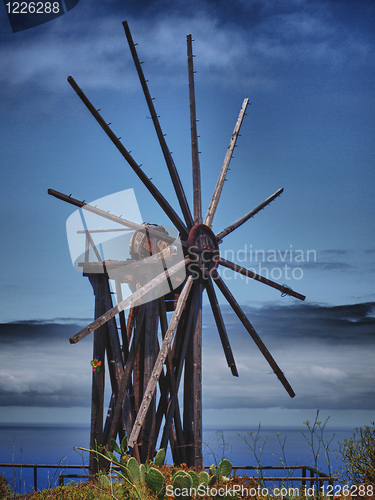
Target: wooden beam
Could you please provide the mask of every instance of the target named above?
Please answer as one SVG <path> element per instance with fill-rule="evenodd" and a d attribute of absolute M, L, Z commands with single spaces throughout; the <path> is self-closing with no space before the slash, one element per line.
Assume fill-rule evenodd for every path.
<path fill-rule="evenodd" d="M 145 309 L 141 307 L 132 341 L 128 359 L 124 372 L 119 385 L 119 390 L 113 411 L 108 433 L 107 440 L 105 444 L 108 448 L 111 438 L 115 439 L 118 426 L 121 414 L 124 396 L 131 378 L 135 357 L 141 340 L 142 334 L 144 331 Z"/>
<path fill-rule="evenodd" d="M 213 276 L 214 281 L 217 285 L 246 329 L 249 333 L 276 375 L 290 396 L 294 398 L 295 394 L 292 388 L 274 359 L 255 330 L 237 302 L 217 272 L 218 271 L 214 271 Z"/>
<path fill-rule="evenodd" d="M 186 258 L 160 274 L 156 277 L 147 283 L 138 290 L 111 309 L 70 338 L 70 343 L 76 343 L 108 321 L 121 311 L 125 310 L 127 307 L 132 306 L 140 300 L 148 293 L 165 281 L 171 276 L 175 274 L 189 262 L 189 257 Z"/>
<path fill-rule="evenodd" d="M 106 122 L 101 116 L 95 107 L 91 103 L 76 82 L 72 76 L 68 76 L 68 81 L 72 87 L 113 143 L 151 194 L 182 235 L 187 237 L 188 233 L 185 225 L 178 215 L 136 162 Z"/>
<path fill-rule="evenodd" d="M 144 339 L 144 363 L 143 386 L 143 391 L 142 400 L 139 407 L 142 408 L 142 403 L 149 383 L 152 378 L 153 370 L 158 354 L 158 346 L 157 338 L 158 330 L 158 300 L 156 299 L 144 305 L 146 309 L 145 334 Z M 142 446 L 141 461 L 153 460 L 154 452 L 153 443 L 156 442 L 155 431 L 156 396 L 150 398 L 148 411 L 145 417 L 145 425 L 143 426 L 142 441 Z M 136 419 L 133 425 L 133 430 L 136 423 Z"/>
<path fill-rule="evenodd" d="M 161 129 L 157 114 L 154 107 L 153 100 L 151 97 L 136 50 L 127 21 L 123 21 L 123 25 L 130 49 L 142 87 L 155 129 L 169 172 L 186 224 L 189 228 L 193 226 L 193 220 L 179 176 L 178 172 L 173 161 L 170 151 L 166 143 L 165 137 Z"/>
<path fill-rule="evenodd" d="M 192 336 L 190 336 L 188 348 L 185 358 L 184 387 L 184 408 L 183 421 L 186 445 L 187 461 L 188 466 L 194 466 L 198 468 L 203 468 L 202 441 L 202 366 L 201 358 L 202 356 L 202 294 L 203 286 L 197 279 L 194 283 L 195 291 L 191 314 L 194 315 Z"/>
<path fill-rule="evenodd" d="M 239 227 L 256 214 L 268 205 L 275 199 L 283 193 L 283 188 L 281 188 L 254 209 L 247 214 L 243 217 L 216 235 L 216 237 L 219 243 L 221 242 L 223 238 Z"/>
<path fill-rule="evenodd" d="M 52 189 L 48 189 L 48 194 L 68 203 L 100 216 L 107 219 L 117 223 L 126 227 L 146 234 L 146 228 L 142 225 L 133 222 L 100 209 L 95 206 L 88 204 L 83 201 L 78 200 L 72 197 Z M 152 227 L 148 227 L 147 232 L 153 237 L 155 237 L 170 244 L 176 244 L 176 239 Z M 91 233 L 92 231 L 87 232 Z"/>
<path fill-rule="evenodd" d="M 238 377 L 238 373 L 236 365 L 230 345 L 229 339 L 226 330 L 225 326 L 221 312 L 214 289 L 211 278 L 206 281 L 206 288 L 212 310 L 219 334 L 229 369 L 230 368 L 233 375 Z"/>
<path fill-rule="evenodd" d="M 163 416 L 165 414 L 165 423 L 160 444 L 160 448 L 167 448 L 168 440 L 170 441 L 174 463 L 183 463 L 187 460 L 184 447 L 185 443 L 178 399 L 178 390 L 182 369 L 179 372 L 178 361 L 172 356 L 175 351 L 174 346 L 167 357 L 167 367 L 166 378 L 169 385 L 166 390 L 161 392 L 157 413 L 156 426 L 156 432 L 159 433 Z M 184 310 L 181 316 L 175 335 L 174 345 L 175 345 L 177 336 L 185 331 L 187 338 L 190 324 L 187 320 L 188 312 L 190 308 L 192 294 L 190 294 Z M 167 317 L 164 303 L 164 307 L 162 307 L 162 313 L 160 319 L 163 340 L 168 329 Z M 161 303 L 165 299 L 160 299 Z M 175 424 L 173 427 L 173 417 Z M 170 393 L 170 399 L 167 398 Z"/>
<path fill-rule="evenodd" d="M 194 79 L 193 57 L 192 48 L 192 36 L 187 34 L 187 45 L 188 65 L 189 87 L 190 113 L 191 139 L 192 158 L 193 176 L 193 189 L 194 211 L 194 224 L 202 224 L 201 188 L 200 163 L 199 159 L 198 136 L 197 134 L 195 98 Z"/>
<path fill-rule="evenodd" d="M 105 332 L 106 328 L 105 324 L 102 328 L 97 330 L 94 335 L 93 350 L 93 359 L 99 359 L 102 365 L 100 371 L 96 371 L 92 373 L 92 390 L 91 413 L 90 447 L 95 450 L 97 446 L 103 443 L 103 421 L 104 399 L 105 363 L 105 351 L 106 337 Z M 95 299 L 95 317 L 99 317 L 105 309 L 104 289 L 103 288 L 106 279 L 104 275 L 90 277 L 89 279 L 94 291 Z M 96 473 L 98 466 L 94 453 L 90 454 L 90 461 L 89 465 L 90 473 Z"/>
<path fill-rule="evenodd" d="M 290 288 L 279 284 L 260 275 L 259 275 L 252 271 L 242 267 L 223 258 L 219 258 L 218 261 L 221 265 L 250 278 L 265 284 L 278 290 L 281 291 L 283 295 L 287 295 L 292 296 L 300 300 L 305 300 L 305 296 L 294 291 Z"/>
<path fill-rule="evenodd" d="M 204 224 L 211 228 L 223 187 L 227 172 L 229 166 L 239 133 L 240 129 L 245 113 L 248 103 L 249 99 L 247 97 L 243 102 L 242 107 L 235 126 L 230 142 L 219 177 L 205 218 Z"/>
<path fill-rule="evenodd" d="M 190 275 L 178 300 L 176 308 L 164 339 L 156 361 L 143 398 L 140 409 L 135 422 L 127 445 L 132 448 L 137 440 L 141 428 L 143 424 L 152 399 L 156 389 L 157 381 L 158 381 L 164 364 L 170 349 L 170 346 L 181 316 L 182 312 L 187 300 L 192 284 L 192 278 Z"/>

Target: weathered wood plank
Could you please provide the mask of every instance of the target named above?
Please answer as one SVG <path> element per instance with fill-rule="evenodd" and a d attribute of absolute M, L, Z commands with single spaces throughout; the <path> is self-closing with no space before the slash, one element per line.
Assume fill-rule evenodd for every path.
<path fill-rule="evenodd" d="M 90 447 L 95 450 L 97 445 L 103 443 L 103 421 L 104 399 L 105 362 L 105 349 L 106 337 L 105 332 L 106 328 L 105 326 L 96 331 L 94 335 L 93 350 L 93 359 L 98 359 L 102 362 L 101 370 L 92 373 L 92 390 L 91 413 Z M 95 295 L 95 317 L 99 317 L 105 309 L 104 291 L 103 289 L 105 276 L 93 276 L 89 278 Z M 98 464 L 94 454 L 90 454 L 90 461 L 89 465 L 90 473 L 96 472 Z"/>
<path fill-rule="evenodd" d="M 274 359 L 253 327 L 243 311 L 217 272 L 216 270 L 212 276 L 215 282 L 248 332 L 258 347 L 276 375 L 290 396 L 294 398 L 295 394 L 292 388 Z"/>
<path fill-rule="evenodd" d="M 188 65 L 189 87 L 190 115 L 191 137 L 192 162 L 193 178 L 193 190 L 194 212 L 194 224 L 202 224 L 201 188 L 201 182 L 200 167 L 198 143 L 198 138 L 196 122 L 197 122 L 196 115 L 195 97 L 194 78 L 193 58 L 192 47 L 192 36 L 187 34 L 187 45 Z"/>
<path fill-rule="evenodd" d="M 227 172 L 229 166 L 239 133 L 240 129 L 245 113 L 248 103 L 249 99 L 247 97 L 243 102 L 242 107 L 235 126 L 227 151 L 217 183 L 205 218 L 204 224 L 211 228 L 223 187 Z"/>
<path fill-rule="evenodd" d="M 202 354 L 202 294 L 203 286 L 197 279 L 194 283 L 194 287 L 196 291 L 193 304 L 194 318 L 192 334 L 190 338 L 187 353 L 185 357 L 184 388 L 184 412 L 183 421 L 186 444 L 187 458 L 187 465 L 199 468 L 203 468 L 202 439 L 202 383 L 201 374 L 202 368 L 201 364 Z"/>
<path fill-rule="evenodd" d="M 247 214 L 243 217 L 216 235 L 219 244 L 223 238 L 239 227 L 256 214 L 275 199 L 283 193 L 283 188 L 281 188 L 254 209 Z"/>
<path fill-rule="evenodd" d="M 127 445 L 132 448 L 137 440 L 140 430 L 143 424 L 154 394 L 156 389 L 157 382 L 159 378 L 170 348 L 171 343 L 180 319 L 181 315 L 189 294 L 192 284 L 192 278 L 190 275 L 180 295 L 175 312 L 172 318 L 159 353 L 156 361 L 142 401 L 139 413 L 133 426 L 132 432 Z"/>
<path fill-rule="evenodd" d="M 130 306 L 133 306 L 148 293 L 165 281 L 177 272 L 189 262 L 189 257 L 186 258 L 173 266 L 169 269 L 163 272 L 140 288 L 130 296 L 117 305 L 84 328 L 79 332 L 70 338 L 70 343 L 76 343 L 108 321 L 117 314 Z"/>
<path fill-rule="evenodd" d="M 162 131 L 154 105 L 142 69 L 129 28 L 128 23 L 124 20 L 123 25 L 130 49 L 142 87 L 154 126 L 170 175 L 186 224 L 189 228 L 193 226 L 193 222 L 191 214 L 179 176 L 178 172 L 173 161 L 170 151 L 166 143 L 165 137 Z"/>
<path fill-rule="evenodd" d="M 115 146 L 128 163 L 139 178 L 166 214 L 170 219 L 181 234 L 187 235 L 186 227 L 178 215 L 168 202 L 133 158 L 109 126 L 89 100 L 75 81 L 73 77 L 69 76 L 68 81 L 82 101 L 89 110 Z"/>
<path fill-rule="evenodd" d="M 210 303 L 221 341 L 227 362 L 228 365 L 233 375 L 238 377 L 238 373 L 228 337 L 225 326 L 215 292 L 213 286 L 211 279 L 208 279 L 206 283 L 206 288 Z"/>
<path fill-rule="evenodd" d="M 111 438 L 115 439 L 122 408 L 125 393 L 128 387 L 133 369 L 134 360 L 141 339 L 141 335 L 144 330 L 143 328 L 145 319 L 144 308 L 140 308 L 139 316 L 133 337 L 127 363 L 124 370 L 124 374 L 121 380 L 117 399 L 114 408 L 108 434 L 107 440 L 105 444 L 108 448 Z"/>
<path fill-rule="evenodd" d="M 284 294 L 297 298 L 300 300 L 305 300 L 305 296 L 296 292 L 290 288 L 279 284 L 260 275 L 259 275 L 252 271 L 242 267 L 223 258 L 218 259 L 219 264 L 243 275 L 272 287 L 280 291 Z"/>

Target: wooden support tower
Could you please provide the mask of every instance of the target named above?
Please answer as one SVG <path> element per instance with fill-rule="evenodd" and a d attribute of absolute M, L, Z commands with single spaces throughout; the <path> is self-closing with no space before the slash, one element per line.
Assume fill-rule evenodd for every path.
<path fill-rule="evenodd" d="M 152 459 L 157 447 L 170 448 L 175 464 L 185 463 L 189 466 L 203 467 L 202 442 L 202 297 L 206 290 L 229 369 L 234 376 L 239 376 L 215 290 L 217 286 L 290 396 L 294 396 L 293 389 L 219 274 L 218 266 L 224 267 L 279 290 L 283 294 L 304 300 L 304 296 L 290 289 L 220 257 L 219 245 L 224 238 L 267 206 L 283 192 L 281 188 L 250 212 L 217 234 L 211 229 L 232 155 L 249 100 L 243 102 L 206 216 L 202 218 L 201 182 L 196 113 L 192 40 L 191 34 L 187 36 L 187 44 L 193 183 L 193 213 L 191 212 L 177 171 L 160 125 L 128 25 L 124 22 L 124 30 L 167 167 L 180 207 L 182 219 L 134 159 L 72 77 L 68 78 L 69 83 L 123 157 L 169 218 L 179 234 L 179 239 L 174 238 L 161 226 L 136 223 L 51 189 L 50 194 L 83 210 L 90 212 L 119 225 L 119 229 L 103 229 L 102 231 L 131 231 L 130 249 L 131 259 L 103 261 L 95 242 L 95 234 L 101 231 L 88 228 L 78 232 L 85 235 L 83 258 L 79 265 L 92 286 L 95 298 L 95 319 L 69 340 L 73 345 L 93 332 L 93 366 L 90 446 L 95 449 L 100 446 L 111 450 L 113 440 L 121 441 L 126 437 L 130 452 L 141 462 Z M 104 385 L 107 371 L 111 387 L 110 401 L 105 401 Z M 93 455 L 90 462 L 90 472 L 97 472 L 97 463 Z M 130 296 L 123 298 L 123 284 L 128 285 L 132 292 Z"/>

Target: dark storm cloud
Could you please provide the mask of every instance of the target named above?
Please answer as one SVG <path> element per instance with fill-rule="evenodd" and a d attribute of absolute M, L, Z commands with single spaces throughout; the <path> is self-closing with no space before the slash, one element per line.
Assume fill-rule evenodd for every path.
<path fill-rule="evenodd" d="M 259 308 L 247 306 L 243 306 L 244 311 L 259 334 L 264 333 L 271 342 L 280 338 L 285 339 L 292 339 L 296 342 L 310 340 L 318 340 L 325 344 L 335 343 L 339 345 L 358 344 L 367 344 L 373 346 L 375 342 L 375 302 L 337 306 L 328 306 L 316 304 L 280 305 L 272 305 Z M 224 321 L 228 331 L 234 334 L 245 329 L 229 306 L 222 306 Z M 206 328 L 214 328 L 214 322 L 210 309 L 207 305 Z"/>
<path fill-rule="evenodd" d="M 91 372 L 90 359 L 92 355 L 92 343 L 88 342 L 73 346 L 69 343 L 69 337 L 81 329 L 79 324 L 82 320 L 71 320 L 75 324 L 63 324 L 60 319 L 60 323 L 43 321 L 36 321 L 0 324 L 0 406 L 9 406 L 71 407 L 89 405 L 90 395 Z M 67 319 L 65 323 L 71 323 Z"/>
<path fill-rule="evenodd" d="M 375 409 L 373 350 L 375 345 L 375 302 L 340 306 L 328 306 L 316 304 L 300 304 L 295 306 L 281 305 L 268 306 L 260 308 L 244 306 L 244 311 L 296 393 L 296 398 L 289 398 L 270 367 L 240 322 L 227 305 L 221 308 L 239 374 L 239 379 L 229 379 L 223 353 L 211 314 L 206 309 L 204 334 L 210 337 L 209 347 L 205 351 L 209 360 L 205 368 L 205 384 L 204 402 L 205 408 L 266 408 L 277 407 L 291 409 L 314 409 L 319 408 L 341 410 Z M 220 398 L 220 394 L 225 394 L 225 398 Z"/>
<path fill-rule="evenodd" d="M 344 18 L 338 23 L 331 23 L 329 11 L 335 3 L 305 2 L 282 3 L 278 2 L 235 1 L 229 10 L 226 1 L 146 1 L 125 3 L 121 1 L 103 2 L 81 2 L 67 14 L 40 27 L 20 33 L 18 39 L 7 32 L 6 19 L 2 18 L 2 45 L 0 49 L 0 83 L 7 98 L 7 106 L 17 105 L 18 91 L 35 99 L 52 111 L 54 101 L 70 91 L 65 78 L 70 74 L 77 75 L 80 84 L 87 89 L 128 90 L 139 89 L 126 43 L 121 21 L 129 20 L 143 58 L 147 54 L 147 74 L 155 84 L 185 84 L 185 35 L 193 31 L 200 55 L 199 70 L 205 80 L 227 85 L 229 73 L 240 86 L 274 86 L 277 80 L 268 72 L 272 66 L 278 74 L 278 65 L 313 64 L 333 64 L 346 69 L 349 64 L 366 64 L 371 48 L 362 31 L 360 36 L 349 32 Z M 347 8 L 347 20 L 353 9 Z M 164 71 L 160 80 L 160 66 Z"/>
<path fill-rule="evenodd" d="M 274 395 L 270 398 L 268 393 L 263 396 L 253 395 L 249 397 L 228 395 L 224 398 L 220 399 L 215 395 L 217 397 L 204 396 L 204 403 L 205 409 L 220 409 L 231 408 L 235 409 L 254 408 L 271 408 L 278 407 L 288 409 L 316 410 L 318 407 L 327 410 L 375 410 L 375 391 L 368 388 L 365 392 L 352 393 L 348 399 L 348 394 L 336 393 L 338 394 L 320 395 L 318 391 L 314 394 L 297 394 L 296 398 L 292 399 L 284 398 L 281 389 L 278 395 Z"/>
<path fill-rule="evenodd" d="M 244 311 L 282 369 L 298 395 L 298 399 L 290 401 L 279 382 L 242 325 L 229 306 L 222 306 L 222 312 L 240 375 L 239 379 L 228 375 L 228 370 L 214 320 L 208 306 L 204 307 L 203 324 L 204 350 L 204 408 L 264 408 L 277 406 L 289 408 L 373 409 L 375 400 L 373 386 L 374 377 L 367 358 L 375 343 L 375 302 L 350 305 L 332 306 L 303 304 L 296 306 L 278 305 L 259 308 L 244 306 Z M 88 406 L 91 392 L 91 373 L 92 339 L 88 338 L 71 347 L 68 338 L 80 329 L 78 325 L 35 322 L 0 324 L 0 402 L 1 406 L 22 406 L 63 407 Z"/>
<path fill-rule="evenodd" d="M 68 342 L 70 337 L 80 329 L 82 324 L 86 324 L 92 321 L 88 319 L 87 321 L 79 319 L 57 319 L 52 322 L 49 320 L 39 320 L 4 323 L 0 323 L 0 341 L 1 345 L 31 341 L 37 343 L 41 342 L 53 343 Z"/>

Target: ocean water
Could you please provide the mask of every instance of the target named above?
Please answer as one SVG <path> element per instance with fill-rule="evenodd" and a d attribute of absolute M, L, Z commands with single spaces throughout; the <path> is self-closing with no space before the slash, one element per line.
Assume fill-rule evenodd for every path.
<path fill-rule="evenodd" d="M 43 489 L 57 484 L 59 473 L 83 473 L 79 470 L 63 471 L 65 464 L 76 465 L 88 464 L 88 453 L 77 452 L 74 447 L 89 448 L 89 427 L 61 426 L 8 426 L 0 426 L 0 464 L 61 464 L 58 474 L 55 469 L 38 469 L 37 489 Z M 303 436 L 300 430 L 290 429 L 280 430 L 279 441 L 277 435 L 278 429 L 262 429 L 255 444 L 256 429 L 251 438 L 245 430 L 224 430 L 220 431 L 204 430 L 203 435 L 204 445 L 203 449 L 205 466 L 217 462 L 224 456 L 230 460 L 234 466 L 279 465 L 283 462 L 288 465 L 314 465 L 314 458 L 311 445 Z M 0 471 L 20 493 L 33 491 L 34 485 L 33 469 L 6 467 L 0 467 Z M 353 430 L 324 431 L 324 442 L 328 443 L 331 439 L 329 456 L 331 472 L 340 471 L 341 465 L 338 455 L 339 443 L 352 436 Z M 327 458 L 322 447 L 319 452 L 318 470 L 329 473 Z M 172 464 L 170 452 L 167 452 L 167 463 Z M 315 452 L 319 441 L 315 437 Z M 282 476 L 282 470 L 276 474 Z M 246 438 L 248 445 L 242 439 Z"/>

